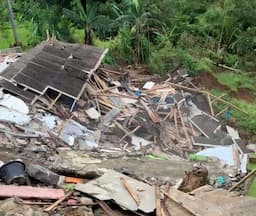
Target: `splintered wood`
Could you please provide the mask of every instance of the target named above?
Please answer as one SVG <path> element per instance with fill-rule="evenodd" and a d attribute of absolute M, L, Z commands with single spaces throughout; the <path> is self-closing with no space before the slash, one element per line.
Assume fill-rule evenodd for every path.
<path fill-rule="evenodd" d="M 131 75 L 135 80 L 134 71 L 127 69 L 117 70 L 110 68 L 100 68 L 97 72 L 92 75 L 87 83 L 85 94 L 89 100 L 90 104 L 94 105 L 94 110 L 99 113 L 100 120 L 104 120 L 106 116 L 114 110 L 121 111 L 107 124 L 120 130 L 122 135 L 118 138 L 120 146 L 124 146 L 137 145 L 132 142 L 132 138 L 137 137 L 142 140 L 144 144 L 153 143 L 160 146 L 162 150 L 176 153 L 181 156 L 184 157 L 194 150 L 192 143 L 191 137 L 198 135 L 198 130 L 193 126 L 189 120 L 189 106 L 186 98 L 183 92 L 174 90 L 174 87 L 180 88 L 186 90 L 206 95 L 206 103 L 208 99 L 210 109 L 208 113 L 214 114 L 212 103 L 221 99 L 221 97 L 216 98 L 212 94 L 202 91 L 175 84 L 168 82 L 155 82 L 155 80 L 140 82 L 137 85 L 131 82 Z M 140 137 L 142 131 L 147 133 L 144 137 Z M 88 118 L 92 118 L 90 115 Z"/>
<path fill-rule="evenodd" d="M 123 185 L 129 193 L 136 203 L 138 207 L 140 204 L 140 200 L 136 192 L 136 191 L 133 190 L 126 180 L 122 177 L 121 176 L 120 181 L 121 181 Z"/>

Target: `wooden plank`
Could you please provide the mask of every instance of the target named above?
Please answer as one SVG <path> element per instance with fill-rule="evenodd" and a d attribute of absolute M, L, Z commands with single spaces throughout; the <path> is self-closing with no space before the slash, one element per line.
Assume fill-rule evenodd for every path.
<path fill-rule="evenodd" d="M 181 206 L 187 210 L 191 213 L 196 216 L 221 216 L 228 215 L 220 206 L 214 205 L 204 200 L 199 199 L 195 197 L 189 195 L 176 189 L 170 188 L 169 193 L 167 193 L 164 191 L 162 191 L 167 197 L 174 201 Z"/>
<path fill-rule="evenodd" d="M 63 94 L 59 93 L 56 98 L 52 101 L 48 108 L 49 110 L 52 109 L 52 108 L 60 97 L 61 97 L 61 95 Z"/>
<path fill-rule="evenodd" d="M 140 204 L 140 200 L 137 193 L 135 193 L 137 192 L 133 190 L 126 180 L 122 177 L 121 176 L 120 180 L 125 188 L 129 193 L 135 202 L 136 202 L 137 206 L 141 205 Z"/>
<path fill-rule="evenodd" d="M 151 110 L 145 103 L 145 101 L 144 103 L 141 99 L 140 102 L 145 109 L 147 111 L 148 115 L 152 121 L 152 122 L 156 124 L 156 123 L 160 123 L 160 119 L 158 115 Z"/>
<path fill-rule="evenodd" d="M 238 187 L 248 179 L 254 175 L 255 175 L 256 171 L 256 169 L 254 170 L 249 173 L 236 184 L 229 189 L 228 191 L 230 192 L 237 188 Z"/>
<path fill-rule="evenodd" d="M 17 197 L 27 199 L 42 199 L 40 200 L 47 199 L 56 200 L 64 196 L 65 195 L 63 190 L 61 189 L 44 188 L 36 187 L 24 186 L 4 185 L 0 185 L 0 197 L 2 198 Z"/>
<path fill-rule="evenodd" d="M 214 112 L 211 100 L 211 97 L 209 93 L 208 92 L 207 96 L 210 109 L 211 115 L 214 116 Z"/>
<path fill-rule="evenodd" d="M 61 203 L 66 199 L 72 195 L 74 191 L 75 190 L 72 190 L 70 191 L 66 194 L 51 205 L 44 210 L 45 212 L 49 212 L 53 210 Z"/>
<path fill-rule="evenodd" d="M 184 89 L 189 91 L 196 92 L 204 94 L 210 94 L 211 97 L 216 98 L 216 100 L 217 100 L 232 107 L 241 112 L 247 115 L 249 115 L 248 113 L 241 109 L 237 106 L 225 100 L 206 91 L 196 89 L 192 88 L 191 88 L 177 84 L 176 84 L 169 82 L 167 83 L 169 83 L 173 86 L 177 87 L 178 88 Z"/>
<path fill-rule="evenodd" d="M 188 132 L 186 127 L 181 113 L 179 109 L 178 112 L 182 125 L 183 129 L 187 142 L 189 145 L 190 150 L 192 148 L 193 148 L 191 141 L 189 137 Z"/>
<path fill-rule="evenodd" d="M 177 137 L 179 139 L 180 138 L 178 125 L 177 116 L 177 108 L 175 107 L 173 108 L 174 118 L 175 125 Z"/>
<path fill-rule="evenodd" d="M 107 216 L 117 216 L 117 214 L 115 214 L 115 213 L 104 201 L 96 200 L 96 203 L 100 206 Z"/>
<path fill-rule="evenodd" d="M 158 184 L 155 185 L 155 190 L 156 204 L 156 216 L 162 216 L 161 205 L 160 192 L 160 188 Z"/>
<path fill-rule="evenodd" d="M 218 113 L 214 116 L 217 117 L 225 112 L 229 107 L 228 106 L 226 107 Z"/>

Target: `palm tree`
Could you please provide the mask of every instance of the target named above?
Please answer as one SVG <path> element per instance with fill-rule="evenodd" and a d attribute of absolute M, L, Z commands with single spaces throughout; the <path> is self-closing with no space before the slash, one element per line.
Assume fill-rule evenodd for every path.
<path fill-rule="evenodd" d="M 17 1 L 15 5 L 17 11 L 21 14 L 20 19 L 23 20 L 29 20 L 32 25 L 32 36 L 38 40 L 45 39 L 48 34 L 53 37 L 57 37 L 59 39 L 65 39 L 69 37 L 69 30 L 62 15 L 62 7 L 67 7 L 69 4 L 68 0 L 44 0 L 40 1 L 36 0 L 28 0 L 24 1 Z"/>
<path fill-rule="evenodd" d="M 131 36 L 130 40 L 135 42 L 132 42 L 134 53 L 134 63 L 139 64 L 144 63 L 146 59 L 149 52 L 149 37 L 151 32 L 158 31 L 162 25 L 163 24 L 153 17 L 150 11 L 145 10 L 145 7 L 143 7 L 139 4 L 138 0 L 124 0 L 124 4 L 126 9 L 127 10 L 123 11 L 115 5 L 114 10 L 116 11 L 117 17 L 116 21 L 120 23 L 122 28 L 130 31 L 129 34 Z"/>
<path fill-rule="evenodd" d="M 105 28 L 106 30 L 109 20 L 106 16 L 100 15 L 98 13 L 99 3 L 100 2 L 91 0 L 93 1 L 82 2 L 79 0 L 74 0 L 73 8 L 72 10 L 70 9 L 64 8 L 64 16 L 71 20 L 73 24 L 77 27 L 81 29 L 84 29 L 84 43 L 87 44 L 92 45 L 93 43 L 93 37 L 94 33 Z"/>

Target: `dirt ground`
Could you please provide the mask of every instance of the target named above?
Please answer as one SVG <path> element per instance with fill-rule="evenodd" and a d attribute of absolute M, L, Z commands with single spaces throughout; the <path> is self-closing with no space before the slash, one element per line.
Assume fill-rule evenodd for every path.
<path fill-rule="evenodd" d="M 256 98 L 255 97 L 248 89 L 240 88 L 235 92 L 231 92 L 229 88 L 226 86 L 219 83 L 216 77 L 215 77 L 210 73 L 201 72 L 195 79 L 196 83 L 208 89 L 215 89 L 230 93 L 231 96 L 239 100 L 241 100 L 251 103 L 255 102 Z"/>

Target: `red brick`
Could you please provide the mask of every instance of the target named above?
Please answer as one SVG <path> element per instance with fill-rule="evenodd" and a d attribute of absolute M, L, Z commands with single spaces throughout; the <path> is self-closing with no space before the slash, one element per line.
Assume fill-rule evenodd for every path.
<path fill-rule="evenodd" d="M 17 197 L 25 199 L 33 198 L 36 199 L 47 199 L 56 200 L 64 196 L 65 194 L 63 190 L 61 189 L 42 188 L 38 187 L 22 186 L 4 185 L 0 185 L 0 197 L 5 198 L 13 197 Z"/>

